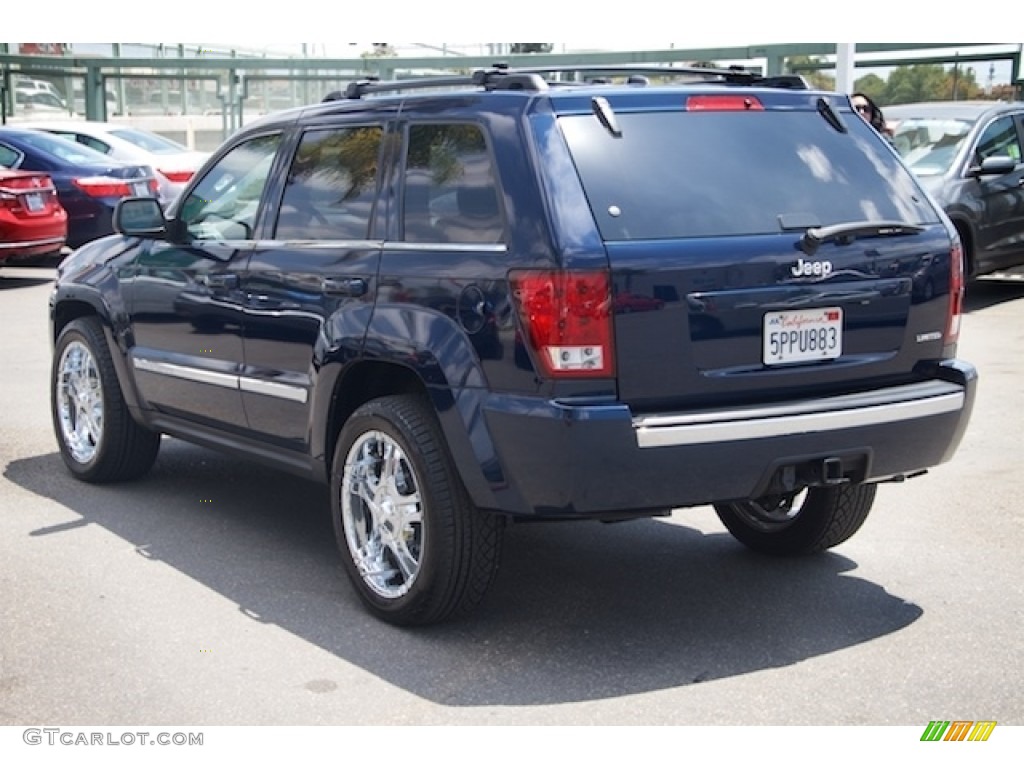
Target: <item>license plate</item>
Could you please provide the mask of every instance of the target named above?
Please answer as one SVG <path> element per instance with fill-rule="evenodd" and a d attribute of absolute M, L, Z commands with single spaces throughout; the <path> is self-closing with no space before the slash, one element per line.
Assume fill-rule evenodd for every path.
<path fill-rule="evenodd" d="M 24 195 L 24 201 L 26 209 L 30 212 L 38 212 L 44 210 L 46 204 L 42 193 L 29 193 Z"/>
<path fill-rule="evenodd" d="M 136 196 L 145 197 L 149 196 L 149 188 L 147 183 L 143 182 L 141 183 L 134 183 L 132 186 L 134 195 Z"/>
<path fill-rule="evenodd" d="M 765 365 L 775 365 L 799 362 L 835 359 L 842 354 L 843 315 L 842 309 L 837 307 L 797 310 L 767 313 L 764 318 L 763 333 L 763 361 Z"/>

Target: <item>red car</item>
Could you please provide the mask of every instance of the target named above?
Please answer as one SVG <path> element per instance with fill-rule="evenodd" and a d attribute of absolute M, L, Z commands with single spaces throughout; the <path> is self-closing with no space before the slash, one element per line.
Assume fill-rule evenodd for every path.
<path fill-rule="evenodd" d="M 0 168 L 0 263 L 13 259 L 44 255 L 58 251 L 65 245 L 67 234 L 67 214 L 58 199 L 52 180 L 46 173 L 31 171 L 11 170 Z"/>

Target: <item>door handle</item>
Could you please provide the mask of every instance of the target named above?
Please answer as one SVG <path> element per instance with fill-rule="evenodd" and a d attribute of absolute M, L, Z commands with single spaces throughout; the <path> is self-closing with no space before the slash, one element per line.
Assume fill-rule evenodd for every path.
<path fill-rule="evenodd" d="M 323 292 L 330 294 L 341 295 L 353 297 L 363 296 L 367 292 L 368 288 L 366 280 L 357 277 L 345 278 L 328 278 L 326 277 L 321 279 L 321 288 Z"/>

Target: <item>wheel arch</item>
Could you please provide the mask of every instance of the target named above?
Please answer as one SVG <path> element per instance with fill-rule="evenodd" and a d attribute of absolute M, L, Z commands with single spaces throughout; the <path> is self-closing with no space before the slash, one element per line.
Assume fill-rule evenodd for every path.
<path fill-rule="evenodd" d="M 975 245 L 975 238 L 973 226 L 967 217 L 954 213 L 949 215 L 950 220 L 957 232 L 960 238 L 963 251 L 965 274 L 968 278 L 975 276 L 977 268 Z"/>
<path fill-rule="evenodd" d="M 471 390 L 454 391 L 446 385 L 428 384 L 421 371 L 399 362 L 387 359 L 362 358 L 345 366 L 329 366 L 321 371 L 321 379 L 313 406 L 313 436 L 312 455 L 321 461 L 328 480 L 332 460 L 340 432 L 348 419 L 361 405 L 374 399 L 391 395 L 406 394 L 419 395 L 429 402 L 438 421 L 448 450 L 472 501 L 479 507 L 494 507 L 493 493 L 481 468 L 481 460 L 474 446 L 491 444 L 482 419 L 476 420 L 473 432 L 460 414 L 478 398 L 478 392 Z"/>
<path fill-rule="evenodd" d="M 59 290 L 53 301 L 51 312 L 51 349 L 55 346 L 60 334 L 65 327 L 76 319 L 92 316 L 98 318 L 109 347 L 115 371 L 123 396 L 132 415 L 139 423 L 146 423 L 139 405 L 140 400 L 137 394 L 133 378 L 128 368 L 124 350 L 112 325 L 111 314 L 98 292 L 84 291 L 78 288 L 65 292 Z"/>

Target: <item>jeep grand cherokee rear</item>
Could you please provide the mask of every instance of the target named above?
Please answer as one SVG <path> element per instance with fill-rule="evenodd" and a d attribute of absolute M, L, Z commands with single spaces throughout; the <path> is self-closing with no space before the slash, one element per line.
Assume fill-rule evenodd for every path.
<path fill-rule="evenodd" d="M 522 322 L 541 376 L 555 381 L 594 376 L 592 397 L 552 398 L 531 408 L 490 408 L 486 414 L 508 474 L 533 509 L 541 514 L 600 516 L 712 503 L 728 529 L 749 547 L 781 554 L 799 554 L 834 546 L 853 534 L 868 514 L 878 482 L 908 478 L 949 459 L 961 439 L 973 402 L 975 371 L 953 358 L 959 328 L 963 283 L 960 249 L 954 232 L 884 143 L 839 97 L 788 91 L 695 90 L 688 94 L 576 93 L 551 96 L 553 116 L 539 115 L 533 120 L 543 168 L 576 169 L 548 180 L 554 220 L 574 223 L 563 232 L 564 269 L 542 284 L 529 273 L 514 278 Z M 614 312 L 596 299 L 607 283 L 610 294 L 666 297 L 646 311 Z"/>
<path fill-rule="evenodd" d="M 425 624 L 464 613 L 479 603 L 497 571 L 505 520 L 640 517 L 710 503 L 736 538 L 759 551 L 796 555 L 833 547 L 853 535 L 870 511 L 877 483 L 913 477 L 952 457 L 974 404 L 976 372 L 955 358 L 963 289 L 962 260 L 954 231 L 880 137 L 838 95 L 758 86 L 747 73 L 700 71 L 711 81 L 669 86 L 558 84 L 499 67 L 461 80 L 353 84 L 339 100 L 263 119 L 233 137 L 191 184 L 167 218 L 152 200 L 127 201 L 116 215 L 120 235 L 83 248 L 63 264 L 53 297 L 53 421 L 64 461 L 75 475 L 92 482 L 137 477 L 153 465 L 163 432 L 329 481 L 336 538 L 347 573 L 366 608 L 394 624 Z"/>

